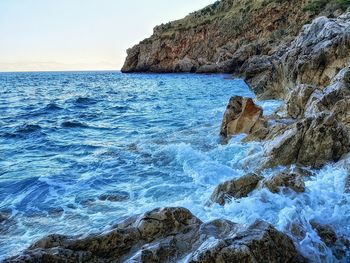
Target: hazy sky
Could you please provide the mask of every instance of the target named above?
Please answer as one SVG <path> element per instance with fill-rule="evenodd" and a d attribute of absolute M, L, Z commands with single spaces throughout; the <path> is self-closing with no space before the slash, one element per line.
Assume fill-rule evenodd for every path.
<path fill-rule="evenodd" d="M 213 0 L 85 0 L 0 0 L 0 71 L 62 70 L 89 70 L 120 69 L 126 55 L 126 49 L 151 35 L 153 27 L 158 24 L 181 18 L 189 13 L 216 1 Z"/>

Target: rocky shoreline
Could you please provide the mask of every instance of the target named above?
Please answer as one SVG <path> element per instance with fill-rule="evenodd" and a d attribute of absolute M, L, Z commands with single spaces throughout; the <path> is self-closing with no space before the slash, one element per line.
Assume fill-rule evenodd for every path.
<path fill-rule="evenodd" d="M 250 98 L 232 97 L 225 112 L 220 133 L 227 141 L 235 134 L 247 133 L 246 141 L 258 140 L 263 142 L 265 153 L 260 169 L 242 177 L 222 183 L 214 191 L 209 203 L 217 203 L 223 206 L 232 199 L 238 199 L 248 195 L 254 190 L 267 189 L 274 193 L 293 191 L 297 194 L 305 191 L 304 179 L 310 175 L 307 168 L 319 169 L 329 162 L 337 162 L 350 152 L 350 73 L 350 13 L 340 14 L 338 9 L 332 12 L 333 18 L 304 12 L 303 8 L 308 1 L 271 1 L 266 5 L 258 5 L 246 11 L 248 1 L 236 1 L 222 0 L 210 9 L 216 17 L 208 22 L 196 12 L 188 17 L 189 21 L 202 21 L 197 27 L 175 31 L 185 26 L 178 21 L 155 28 L 154 36 L 128 51 L 128 57 L 123 68 L 124 72 L 150 71 L 157 72 L 229 72 L 243 77 L 259 99 L 282 99 L 286 102 L 273 116 L 264 116 L 262 109 Z M 23 253 L 3 262 L 213 262 L 310 262 L 298 252 L 292 238 L 265 222 L 259 221 L 247 226 L 220 219 L 207 223 L 201 221 L 184 208 L 161 208 L 128 219 L 114 227 L 108 232 L 86 237 L 75 237 L 52 235 L 39 240 Z M 350 237 L 337 236 L 331 226 L 310 222 L 313 228 L 331 251 L 335 259 L 345 262 L 350 259 Z M 257 23 L 261 23 L 255 39 L 251 39 L 253 32 L 233 32 L 229 35 L 217 37 L 212 31 L 229 21 L 232 17 L 220 20 L 221 13 L 238 5 L 242 8 L 240 20 L 248 18 L 247 27 L 253 27 Z M 283 171 L 273 174 L 268 179 L 261 176 L 261 171 L 278 166 L 286 167 Z M 271 35 L 283 28 L 294 19 L 285 36 L 270 42 Z M 302 238 L 305 234 L 297 223 L 292 226 L 295 236 Z M 261 17 L 268 12 L 272 12 L 276 20 L 268 22 Z M 203 45 L 208 45 L 205 59 L 197 56 L 202 53 Z M 210 42 L 198 44 L 205 38 L 214 39 Z M 239 43 L 227 43 L 233 36 Z M 256 13 L 255 20 L 250 17 L 254 9 Z M 291 165 L 296 165 L 297 170 L 292 170 Z M 176 29 L 170 36 L 171 29 Z M 173 44 L 181 43 L 180 47 Z"/>

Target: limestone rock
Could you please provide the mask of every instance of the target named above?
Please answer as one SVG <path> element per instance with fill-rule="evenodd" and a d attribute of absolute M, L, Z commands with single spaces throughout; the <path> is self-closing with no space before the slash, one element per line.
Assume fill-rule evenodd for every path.
<path fill-rule="evenodd" d="M 313 20 L 311 24 L 305 25 L 299 34 L 289 46 L 282 45 L 276 52 L 270 55 L 252 57 L 245 62 L 241 69 L 242 75 L 246 78 L 247 82 L 255 92 L 258 98 L 290 98 L 290 92 L 300 96 L 299 101 L 291 101 L 292 105 L 291 112 L 293 117 L 299 114 L 306 99 L 310 94 L 310 86 L 316 87 L 321 90 L 330 85 L 331 81 L 339 72 L 339 71 L 347 66 L 350 60 L 349 52 L 350 50 L 350 13 L 346 14 L 334 19 L 323 17 L 319 17 Z M 293 105 L 300 105 L 299 109 L 294 109 Z"/>
<path fill-rule="evenodd" d="M 242 133 L 251 134 L 261 129 L 267 129 L 267 122 L 263 115 L 263 109 L 255 104 L 251 98 L 244 98 L 240 96 L 232 96 L 227 106 L 223 119 L 220 132 L 221 135 L 226 138 L 230 136 Z"/>
<path fill-rule="evenodd" d="M 126 72 L 174 72 L 185 71 L 190 72 L 194 71 L 203 72 L 223 72 L 228 73 L 241 72 L 240 67 L 246 60 L 255 55 L 265 55 L 270 54 L 272 50 L 276 50 L 281 43 L 290 43 L 292 37 L 296 36 L 303 25 L 309 22 L 317 15 L 303 10 L 306 4 L 304 0 L 280 1 L 274 1 L 264 0 L 260 1 L 242 0 L 238 1 L 222 0 L 190 14 L 182 19 L 155 27 L 153 35 L 127 51 L 127 58 L 121 71 Z M 185 58 L 190 58 L 192 62 L 190 62 Z"/>
<path fill-rule="evenodd" d="M 278 81 L 281 74 L 280 69 L 280 63 L 277 57 L 273 56 L 254 56 L 247 60 L 245 62 L 240 69 L 242 75 L 247 83 L 254 92 L 260 99 L 273 98 L 281 98 L 285 92 L 282 85 Z"/>
<path fill-rule="evenodd" d="M 298 193 L 301 193 L 305 191 L 305 185 L 304 180 L 302 176 L 295 173 L 292 173 L 282 172 L 265 179 L 261 182 L 262 186 L 268 188 L 271 192 L 275 193 L 279 192 L 281 187 L 286 187 L 291 189 Z"/>
<path fill-rule="evenodd" d="M 217 186 L 213 193 L 210 200 L 221 205 L 225 204 L 227 199 L 230 198 L 240 198 L 245 197 L 251 192 L 255 189 L 259 182 L 259 181 L 263 179 L 264 178 L 255 174 L 247 174 L 245 176 L 225 182 Z"/>
<path fill-rule="evenodd" d="M 225 220 L 216 220 L 207 223 L 203 223 L 186 209 L 182 208 L 165 208 L 153 210 L 140 216 L 132 217 L 117 225 L 110 231 L 85 237 L 79 236 L 73 237 L 58 235 L 51 235 L 40 240 L 34 244 L 28 249 L 19 255 L 4 261 L 6 263 L 23 263 L 40 262 L 44 263 L 79 262 L 95 263 L 102 262 L 177 262 L 186 258 L 191 262 L 234 262 L 234 258 L 240 261 L 245 258 L 249 262 L 302 262 L 291 239 L 286 235 L 278 231 L 274 227 L 263 221 L 258 221 L 248 227 Z"/>
<path fill-rule="evenodd" d="M 6 262 L 72 262 L 77 262 L 77 260 L 85 262 L 100 262 L 124 260 L 124 258 L 133 257 L 129 253 L 134 254 L 133 249 L 139 249 L 140 253 L 146 250 L 141 247 L 151 243 L 157 239 L 170 237 L 176 234 L 184 243 L 187 236 L 191 238 L 196 238 L 196 234 L 202 222 L 191 214 L 187 209 L 181 208 L 166 208 L 162 209 L 156 209 L 146 213 L 138 217 L 132 217 L 117 225 L 110 231 L 106 233 L 91 235 L 85 238 L 77 236 L 73 237 L 58 235 L 51 235 L 40 240 L 35 243 L 26 251 L 23 254 L 8 260 Z M 181 252 L 180 247 L 176 246 L 176 251 Z"/>
<path fill-rule="evenodd" d="M 331 115 L 324 114 L 316 117 L 317 118 L 306 118 L 286 128 L 284 132 L 265 144 L 265 149 L 268 160 L 265 167 L 270 167 L 280 165 L 287 165 L 297 163 L 308 166 L 319 168 L 329 161 L 337 161 L 346 153 L 350 151 L 350 142 L 349 131 L 343 124 L 339 122 Z"/>
<path fill-rule="evenodd" d="M 320 224 L 315 221 L 312 221 L 311 224 L 318 234 L 323 242 L 331 249 L 334 257 L 338 260 L 344 260 L 349 258 L 350 256 L 350 242 L 347 238 L 343 237 L 338 237 L 336 233 L 333 228 L 329 225 L 324 225 Z"/>
<path fill-rule="evenodd" d="M 246 229 L 237 232 L 232 238 L 228 238 L 223 240 L 219 240 L 210 245 L 205 245 L 201 247 L 191 255 L 189 262 L 193 263 L 198 262 L 202 263 L 223 262 L 243 262 L 252 263 L 259 262 L 263 263 L 292 262 L 303 262 L 303 259 L 299 257 L 295 250 L 293 242 L 285 235 L 275 229 L 270 225 L 262 221 L 257 221 Z"/>
<path fill-rule="evenodd" d="M 303 117 L 306 106 L 312 93 L 315 91 L 316 87 L 311 85 L 300 84 L 294 89 L 291 92 L 288 96 L 286 100 L 287 112 L 290 117 L 297 119 L 295 118 Z"/>

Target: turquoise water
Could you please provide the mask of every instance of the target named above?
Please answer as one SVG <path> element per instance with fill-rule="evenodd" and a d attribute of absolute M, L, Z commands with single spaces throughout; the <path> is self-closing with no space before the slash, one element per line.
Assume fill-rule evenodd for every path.
<path fill-rule="evenodd" d="M 126 217 L 162 206 L 185 206 L 204 221 L 216 218 L 226 218 L 238 223 L 249 223 L 258 218 L 266 220 L 293 237 L 301 252 L 310 259 L 331 261 L 331 254 L 308 224 L 308 220 L 315 219 L 335 225 L 338 233 L 349 235 L 350 229 L 346 222 L 350 222 L 349 196 L 344 193 L 344 180 L 347 173 L 342 166 L 331 164 L 315 174 L 307 183 L 307 193 L 298 195 L 294 193 L 273 194 L 265 190 L 257 190 L 248 197 L 234 201 L 224 207 L 206 205 L 213 190 L 218 183 L 253 171 L 263 157 L 263 145 L 259 143 L 242 143 L 239 136 L 226 145 L 221 144 L 219 133 L 220 122 L 228 100 L 233 95 L 254 96 L 242 80 L 233 80 L 224 75 L 158 74 L 122 74 L 118 72 L 73 72 L 69 73 L 0 73 L 0 214 L 4 219 L 0 220 L 0 259 L 18 253 L 36 240 L 49 233 L 76 234 L 102 231 Z M 299 222 L 309 235 L 303 240 L 294 238 L 290 230 L 290 222 Z M 278 101 L 259 101 L 266 114 L 270 114 L 282 103 Z"/>

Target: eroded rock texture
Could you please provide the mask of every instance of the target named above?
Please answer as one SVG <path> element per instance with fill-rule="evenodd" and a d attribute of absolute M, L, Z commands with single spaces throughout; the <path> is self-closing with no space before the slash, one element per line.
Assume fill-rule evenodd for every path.
<path fill-rule="evenodd" d="M 128 55 L 121 71 L 126 72 L 217 72 L 238 73 L 242 72 L 241 67 L 247 60 L 255 56 L 275 54 L 279 46 L 288 44 L 296 36 L 303 25 L 319 14 L 304 11 L 303 9 L 309 1 L 299 0 L 281 1 L 261 0 L 257 1 L 245 0 L 221 0 L 199 11 L 193 13 L 182 19 L 155 27 L 151 37 L 142 41 L 127 51 Z M 271 66 L 267 66 L 258 70 L 271 70 Z M 331 10 L 325 14 L 331 14 Z"/>
<path fill-rule="evenodd" d="M 186 258 L 190 262 L 233 262 L 237 261 L 242 262 L 302 262 L 302 258 L 298 254 L 291 239 L 264 221 L 257 221 L 248 228 L 225 220 L 217 220 L 207 223 L 203 223 L 186 209 L 182 208 L 165 208 L 154 210 L 137 217 L 132 217 L 117 225 L 110 232 L 83 237 L 71 237 L 59 235 L 51 235 L 38 241 L 20 255 L 4 261 L 8 263 L 33 262 L 51 263 L 66 262 L 176 262 Z"/>
<path fill-rule="evenodd" d="M 233 96 L 230 100 L 224 115 L 222 123 L 221 128 L 220 134 L 225 138 L 242 133 L 247 134 L 253 134 L 259 131 L 263 130 L 267 134 L 267 122 L 263 115 L 263 109 L 255 104 L 251 98 L 244 98 L 240 96 Z"/>
<path fill-rule="evenodd" d="M 246 197 L 251 192 L 255 189 L 259 182 L 264 177 L 254 174 L 248 174 L 239 178 L 227 181 L 217 186 L 213 193 L 210 200 L 223 206 L 226 203 L 227 199 L 234 198 L 239 198 Z"/>

